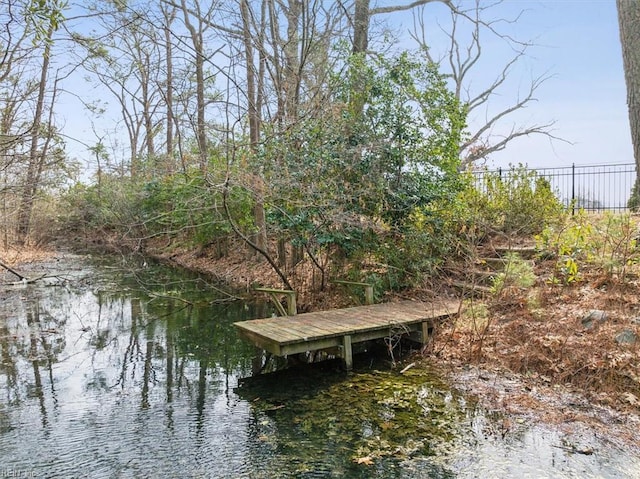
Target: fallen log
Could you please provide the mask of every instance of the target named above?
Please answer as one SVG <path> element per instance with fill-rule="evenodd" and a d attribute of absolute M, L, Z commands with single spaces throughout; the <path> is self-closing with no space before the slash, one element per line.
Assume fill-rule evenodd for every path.
<path fill-rule="evenodd" d="M 15 282 L 11 282 L 7 284 L 14 285 L 21 285 L 30 284 L 35 282 L 46 277 L 46 274 L 38 275 L 40 276 L 30 278 L 23 275 L 5 263 L 0 260 L 0 266 L 8 271 L 14 275 L 18 277 L 19 281 Z"/>
<path fill-rule="evenodd" d="M 43 274 L 36 277 L 29 278 L 25 277 L 23 277 L 20 281 L 8 283 L 10 285 L 14 286 L 30 284 L 47 277 L 47 274 Z"/>
<path fill-rule="evenodd" d="M 5 262 L 0 261 L 0 266 L 19 278 L 20 281 L 28 281 L 28 278 L 22 275 L 4 263 Z"/>

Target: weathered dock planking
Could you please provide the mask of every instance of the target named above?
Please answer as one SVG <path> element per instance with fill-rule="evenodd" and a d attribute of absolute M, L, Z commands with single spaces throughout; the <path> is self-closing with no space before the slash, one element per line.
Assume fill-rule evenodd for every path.
<path fill-rule="evenodd" d="M 433 303 L 426 303 L 414 301 L 394 302 L 307 313 L 291 316 L 250 320 L 233 323 L 242 335 L 259 347 L 277 356 L 284 356 L 323 349 L 338 348 L 348 370 L 352 369 L 352 344 L 360 342 L 392 336 L 400 332 L 419 333 L 422 341 L 426 342 L 429 330 L 435 320 L 457 314 L 459 306 L 459 301 L 444 301 Z"/>

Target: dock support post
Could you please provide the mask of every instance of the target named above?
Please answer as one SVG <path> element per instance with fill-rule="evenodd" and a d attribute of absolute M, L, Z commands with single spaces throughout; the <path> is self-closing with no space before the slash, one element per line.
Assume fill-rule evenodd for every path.
<path fill-rule="evenodd" d="M 432 329 L 432 323 L 429 319 L 429 321 L 424 321 L 421 323 L 422 335 L 422 342 L 425 346 L 428 342 L 430 337 L 429 332 L 430 329 Z"/>
<path fill-rule="evenodd" d="M 297 310 L 296 295 L 295 291 L 292 291 L 287 294 L 288 301 L 287 302 L 287 313 L 289 316 L 293 316 L 297 314 Z"/>
<path fill-rule="evenodd" d="M 365 287 L 365 304 L 368 305 L 373 305 L 374 303 L 374 292 L 373 285 L 369 284 Z"/>
<path fill-rule="evenodd" d="M 346 334 L 343 338 L 342 352 L 342 356 L 344 363 L 345 368 L 347 371 L 351 371 L 353 367 L 352 349 L 351 336 Z"/>
<path fill-rule="evenodd" d="M 363 287 L 365 291 L 365 305 L 374 305 L 374 288 L 371 283 L 357 282 L 341 280 L 333 280 L 332 282 L 337 284 L 348 285 Z"/>

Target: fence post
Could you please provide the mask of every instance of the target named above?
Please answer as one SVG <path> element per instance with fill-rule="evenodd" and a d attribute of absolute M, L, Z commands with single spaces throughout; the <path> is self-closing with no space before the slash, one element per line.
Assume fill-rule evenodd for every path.
<path fill-rule="evenodd" d="M 572 215 L 575 215 L 575 163 L 572 163 L 572 193 L 571 197 L 572 207 Z"/>

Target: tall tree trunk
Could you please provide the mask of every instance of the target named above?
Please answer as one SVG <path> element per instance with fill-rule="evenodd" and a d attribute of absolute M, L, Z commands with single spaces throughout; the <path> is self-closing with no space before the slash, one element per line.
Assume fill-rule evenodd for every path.
<path fill-rule="evenodd" d="M 251 25 L 249 6 L 247 0 L 240 0 L 240 9 L 243 25 L 243 40 L 245 53 L 246 69 L 248 108 L 249 129 L 250 147 L 252 152 L 256 152 L 260 137 L 260 114 L 258 102 L 258 97 L 254 60 L 254 49 L 250 27 Z M 267 247 L 266 220 L 263 198 L 264 192 L 264 187 L 263 180 L 259 174 L 253 174 L 253 181 L 255 200 L 253 211 L 254 217 L 254 223 L 257 230 L 253 240 L 256 245 L 265 251 Z"/>
<path fill-rule="evenodd" d="M 369 0 L 355 0 L 355 10 L 353 20 L 353 44 L 352 51 L 354 54 L 365 53 L 368 47 L 369 24 L 370 18 Z"/>
<path fill-rule="evenodd" d="M 248 109 L 250 147 L 253 151 L 257 146 L 259 139 L 259 114 L 257 108 L 256 76 L 254 66 L 254 50 L 250 28 L 251 24 L 249 8 L 247 0 L 240 0 L 240 9 L 243 25 L 243 38 L 246 66 L 246 70 Z"/>
<path fill-rule="evenodd" d="M 197 43 L 196 51 L 195 57 L 196 79 L 197 119 L 197 128 L 196 135 L 200 157 L 202 171 L 206 170 L 208 154 L 206 131 L 205 109 L 204 78 L 204 57 L 202 47 L 202 38 L 199 34 Z"/>
<path fill-rule="evenodd" d="M 25 244 L 30 230 L 32 213 L 35 196 L 38 188 L 44 160 L 44 151 L 38 151 L 48 75 L 53 34 L 55 29 L 53 21 L 51 20 L 47 33 L 43 55 L 43 61 L 38 89 L 38 94 L 32 127 L 29 160 L 21 201 L 18 212 L 18 222 L 17 239 L 19 244 Z"/>
<path fill-rule="evenodd" d="M 150 68 L 151 64 L 150 55 L 145 52 L 141 52 L 143 63 L 141 60 L 140 71 L 143 110 L 143 117 L 145 132 L 145 143 L 148 161 L 153 161 L 155 156 L 154 131 L 154 125 L 152 115 L 151 95 L 149 90 L 151 81 L 150 74 Z"/>
<path fill-rule="evenodd" d="M 300 72 L 300 60 L 298 50 L 300 47 L 299 30 L 302 5 L 298 0 L 289 0 L 288 7 L 285 11 L 287 22 L 287 40 L 284 46 L 285 62 L 285 75 L 284 84 L 286 99 L 286 108 L 287 126 L 293 124 L 297 121 L 299 112 Z"/>
<path fill-rule="evenodd" d="M 166 80 L 165 100 L 166 106 L 166 169 L 165 173 L 173 173 L 173 134 L 174 119 L 173 110 L 174 106 L 173 101 L 173 47 L 171 35 L 171 25 L 175 16 L 175 8 L 171 11 L 165 10 L 164 5 L 162 8 L 165 21 L 164 31 L 165 41 Z"/>
<path fill-rule="evenodd" d="M 636 167 L 636 181 L 631 201 L 637 210 L 640 205 L 640 0 L 617 0 L 617 6 L 624 68 L 627 91 L 627 101 L 634 156 Z"/>
<path fill-rule="evenodd" d="M 370 16 L 369 0 L 355 0 L 355 9 L 353 17 L 353 38 L 352 53 L 355 55 L 365 55 L 367 51 L 369 34 Z M 352 113 L 356 117 L 360 117 L 364 109 L 365 97 L 361 94 L 364 83 L 364 79 L 359 77 L 361 74 L 357 70 L 349 72 L 351 87 L 353 90 L 352 103 L 350 106 Z M 345 133 L 350 136 L 353 132 L 348 131 Z"/>
<path fill-rule="evenodd" d="M 189 32 L 192 41 L 196 80 L 196 139 L 198 146 L 200 158 L 200 167 L 202 171 L 206 171 L 207 159 L 207 146 L 206 129 L 205 110 L 204 51 L 204 46 L 202 18 L 197 18 L 198 22 L 197 29 L 190 20 L 190 13 L 185 1 L 186 0 L 182 0 L 181 4 L 183 12 L 185 26 Z"/>
<path fill-rule="evenodd" d="M 275 123 L 282 124 L 285 118 L 285 103 L 284 88 L 282 88 L 283 80 L 283 72 L 282 61 L 280 57 L 280 48 L 281 42 L 279 30 L 280 29 L 278 17 L 274 0 L 267 0 L 270 31 L 270 39 L 273 52 L 272 66 L 273 72 L 275 93 L 277 97 L 277 109 L 275 117 Z"/>

